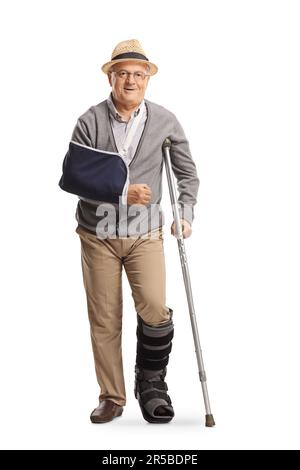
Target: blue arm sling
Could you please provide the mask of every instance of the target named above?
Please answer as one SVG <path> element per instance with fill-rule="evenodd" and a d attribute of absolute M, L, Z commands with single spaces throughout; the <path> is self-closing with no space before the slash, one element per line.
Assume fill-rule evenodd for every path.
<path fill-rule="evenodd" d="M 128 168 L 122 157 L 117 153 L 109 152 L 100 150 L 71 141 L 69 145 L 69 149 L 63 161 L 63 173 L 59 183 L 60 188 L 63 190 L 81 197 L 97 201 L 102 201 L 114 203 L 119 203 L 119 196 L 124 196 L 129 180 L 129 173 Z"/>

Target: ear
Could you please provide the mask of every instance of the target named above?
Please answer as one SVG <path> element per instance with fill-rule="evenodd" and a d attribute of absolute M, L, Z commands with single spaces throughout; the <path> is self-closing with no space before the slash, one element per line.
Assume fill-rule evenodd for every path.
<path fill-rule="evenodd" d="M 111 87 L 112 85 L 112 73 L 109 71 L 107 75 L 108 76 L 108 80 Z"/>

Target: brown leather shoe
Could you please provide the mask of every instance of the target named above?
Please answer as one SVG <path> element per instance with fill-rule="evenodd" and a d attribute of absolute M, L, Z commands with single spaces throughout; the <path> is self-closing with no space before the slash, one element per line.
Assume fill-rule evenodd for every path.
<path fill-rule="evenodd" d="M 94 409 L 90 416 L 91 422 L 94 423 L 105 423 L 111 421 L 115 418 L 121 416 L 123 412 L 123 407 L 116 404 L 113 401 L 109 400 L 102 400 L 97 408 Z"/>

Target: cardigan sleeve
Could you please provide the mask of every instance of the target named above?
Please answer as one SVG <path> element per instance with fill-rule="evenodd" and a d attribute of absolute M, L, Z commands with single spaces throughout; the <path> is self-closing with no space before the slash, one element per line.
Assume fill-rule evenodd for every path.
<path fill-rule="evenodd" d="M 181 125 L 174 115 L 174 120 L 173 131 L 170 137 L 172 143 L 170 153 L 172 168 L 177 180 L 177 187 L 179 194 L 178 200 L 180 217 L 186 220 L 191 224 L 194 217 L 194 207 L 197 201 L 197 196 L 200 182 L 197 173 L 196 165 L 192 158 L 187 138 Z"/>
<path fill-rule="evenodd" d="M 90 137 L 87 125 L 85 123 L 81 118 L 79 118 L 73 131 L 72 135 L 71 140 L 80 144 L 86 145 L 90 147 L 93 147 L 92 143 L 92 139 Z"/>

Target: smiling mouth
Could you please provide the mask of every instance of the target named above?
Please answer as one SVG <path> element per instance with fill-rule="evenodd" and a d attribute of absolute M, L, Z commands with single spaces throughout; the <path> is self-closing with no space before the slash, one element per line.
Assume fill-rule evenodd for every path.
<path fill-rule="evenodd" d="M 136 91 L 136 89 L 124 88 L 126 91 Z"/>

